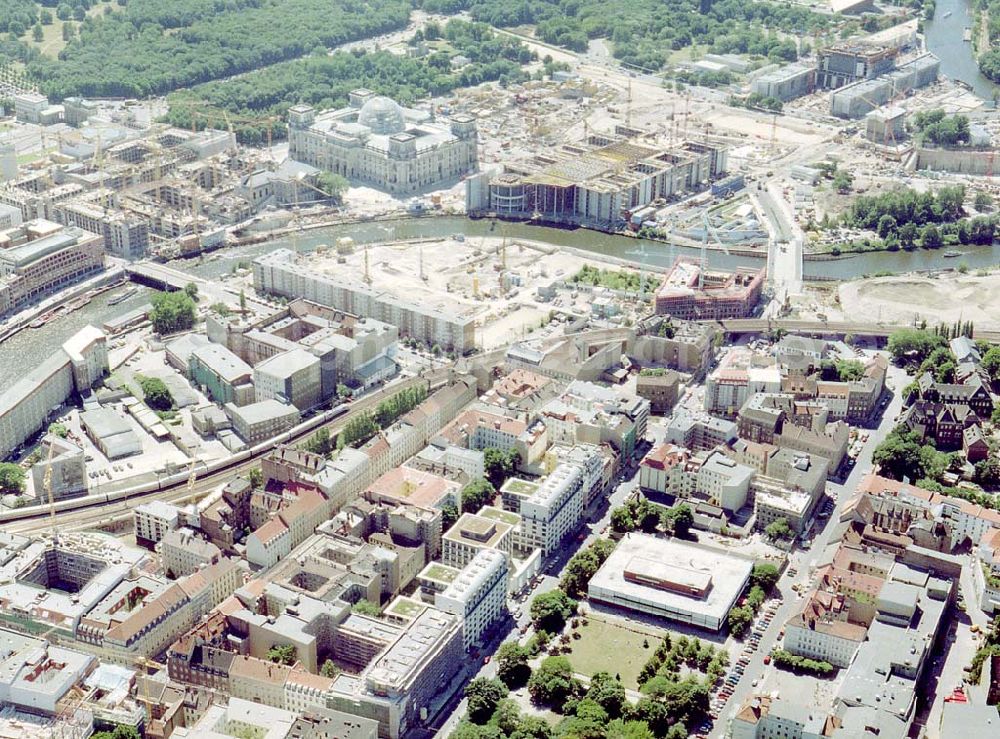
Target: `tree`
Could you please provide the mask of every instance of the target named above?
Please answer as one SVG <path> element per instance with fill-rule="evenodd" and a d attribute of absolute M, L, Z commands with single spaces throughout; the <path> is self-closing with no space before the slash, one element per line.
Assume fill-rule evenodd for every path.
<path fill-rule="evenodd" d="M 297 653 L 294 645 L 286 644 L 281 645 L 275 644 L 270 648 L 266 654 L 266 659 L 277 664 L 288 665 L 293 665 L 297 659 Z"/>
<path fill-rule="evenodd" d="M 449 739 L 504 739 L 504 734 L 498 727 L 489 725 L 483 726 L 471 722 L 467 719 L 463 719 L 452 733 L 450 734 Z"/>
<path fill-rule="evenodd" d="M 247 479 L 250 484 L 252 489 L 260 489 L 263 485 L 263 474 L 262 469 L 258 466 L 250 469 L 247 476 Z"/>
<path fill-rule="evenodd" d="M 587 548 L 576 553 L 565 566 L 560 581 L 560 588 L 571 597 L 580 597 L 585 594 L 590 580 L 614 549 L 616 543 L 607 539 L 597 539 Z"/>
<path fill-rule="evenodd" d="M 33 37 L 34 42 L 41 42 L 44 38 L 44 29 L 40 23 L 36 23 L 33 27 L 32 31 Z"/>
<path fill-rule="evenodd" d="M 789 523 L 787 518 L 781 517 L 772 522 L 765 527 L 765 534 L 771 541 L 786 540 L 794 539 L 794 532 Z"/>
<path fill-rule="evenodd" d="M 645 722 L 636 720 L 626 721 L 622 719 L 616 719 L 609 722 L 606 728 L 606 739 L 656 739 L 653 733 Z"/>
<path fill-rule="evenodd" d="M 750 581 L 751 585 L 759 587 L 766 593 L 769 593 L 775 586 L 780 576 L 778 568 L 774 565 L 766 563 L 755 564 L 753 569 Z"/>
<path fill-rule="evenodd" d="M 18 496 L 24 493 L 26 472 L 19 465 L 12 463 L 6 463 L 0 462 L 0 495 L 11 495 Z"/>
<path fill-rule="evenodd" d="M 993 488 L 1000 484 L 1000 459 L 992 455 L 985 459 L 981 460 L 975 464 L 975 479 L 977 483 L 984 487 Z"/>
<path fill-rule="evenodd" d="M 186 292 L 179 291 L 177 292 L 156 292 L 151 298 L 152 307 L 149 316 L 155 331 L 160 334 L 167 334 L 189 329 L 194 325 L 196 316 L 195 303 Z"/>
<path fill-rule="evenodd" d="M 921 247 L 929 249 L 939 248 L 943 243 L 943 239 L 939 230 L 934 224 L 927 224 L 923 229 L 921 233 Z"/>
<path fill-rule="evenodd" d="M 993 201 L 990 195 L 986 191 L 978 190 L 974 197 L 974 208 L 979 212 L 985 212 L 991 208 Z"/>
<path fill-rule="evenodd" d="M 753 621 L 754 616 L 753 611 L 749 608 L 742 605 L 731 608 L 727 616 L 727 625 L 732 635 L 738 638 L 743 636 L 749 628 Z"/>
<path fill-rule="evenodd" d="M 896 230 L 897 224 L 896 220 L 891 214 L 884 214 L 878 221 L 877 231 L 880 237 L 884 239 L 886 238 Z"/>
<path fill-rule="evenodd" d="M 139 732 L 135 727 L 124 725 L 117 725 L 113 731 L 105 731 L 97 732 L 91 735 L 91 739 L 141 739 Z"/>
<path fill-rule="evenodd" d="M 898 480 L 907 477 L 913 480 L 925 477 L 921 452 L 922 443 L 919 434 L 897 427 L 877 446 L 873 453 L 873 462 L 879 466 L 881 474 Z"/>
<path fill-rule="evenodd" d="M 463 488 L 461 494 L 462 512 L 476 513 L 485 505 L 491 504 L 496 495 L 496 491 L 492 485 L 486 480 L 478 479 L 472 481 Z"/>
<path fill-rule="evenodd" d="M 352 611 L 357 614 L 375 617 L 379 616 L 381 613 L 381 609 L 378 604 L 372 602 L 366 599 L 361 599 L 352 606 Z"/>
<path fill-rule="evenodd" d="M 853 176 L 845 170 L 838 169 L 833 176 L 833 186 L 836 191 L 841 194 L 846 194 L 850 192 L 853 184 Z"/>
<path fill-rule="evenodd" d="M 341 175 L 328 172 L 323 172 L 318 176 L 317 183 L 318 188 L 327 194 L 334 202 L 339 203 L 343 201 L 343 196 L 350 187 L 349 181 Z"/>
<path fill-rule="evenodd" d="M 138 380 L 145 402 L 151 409 L 159 411 L 167 411 L 173 408 L 174 400 L 166 384 L 160 378 L 140 376 Z"/>
<path fill-rule="evenodd" d="M 918 228 L 916 224 L 912 222 L 907 222 L 900 227 L 897 233 L 900 244 L 904 249 L 912 249 L 916 242 L 918 235 Z"/>
<path fill-rule="evenodd" d="M 64 22 L 61 31 L 62 37 L 64 41 L 68 41 L 72 40 L 75 35 L 75 27 L 73 23 L 69 22 Z"/>
<path fill-rule="evenodd" d="M 606 672 L 598 672 L 593 675 L 586 696 L 603 710 L 608 718 L 617 718 L 622 716 L 628 704 L 624 687 L 619 679 Z M 579 707 L 576 715 L 580 715 Z"/>
<path fill-rule="evenodd" d="M 517 641 L 507 641 L 500 646 L 495 655 L 497 666 L 497 677 L 505 683 L 509 688 L 514 689 L 521 687 L 527 682 L 531 672 L 528 662 L 530 655 L 529 651 L 526 647 L 522 647 Z"/>
<path fill-rule="evenodd" d="M 193 301 L 197 302 L 199 293 L 197 285 L 193 282 L 188 282 L 184 288 L 184 293 Z"/>
<path fill-rule="evenodd" d="M 58 423 L 51 423 L 46 432 L 64 439 L 68 437 L 69 429 L 64 424 Z"/>
<path fill-rule="evenodd" d="M 39 14 L 39 22 L 43 25 L 50 25 L 54 22 L 53 19 L 53 15 L 51 11 L 47 9 L 43 8 Z"/>
<path fill-rule="evenodd" d="M 449 503 L 441 507 L 442 515 L 442 530 L 447 531 L 458 520 L 459 516 L 458 509 L 454 505 Z"/>
<path fill-rule="evenodd" d="M 333 678 L 340 674 L 340 670 L 331 659 L 326 659 L 320 670 L 320 674 L 324 677 Z"/>
<path fill-rule="evenodd" d="M 1000 346 L 991 346 L 982 357 L 981 366 L 989 375 L 992 381 L 1000 380 Z"/>
<path fill-rule="evenodd" d="M 686 504 L 680 504 L 671 508 L 668 514 L 673 535 L 679 538 L 688 538 L 694 519 L 691 508 Z"/>
<path fill-rule="evenodd" d="M 351 396 L 352 392 L 350 387 L 343 383 L 338 383 L 336 390 L 337 396 L 342 399 L 346 399 Z"/>
<path fill-rule="evenodd" d="M 245 291 L 241 287 L 239 295 L 239 301 L 240 313 L 245 314 L 247 309 L 246 304 L 246 300 Z"/>
<path fill-rule="evenodd" d="M 518 702 L 508 697 L 501 700 L 494 711 L 492 716 L 489 721 L 490 725 L 494 726 L 502 732 L 504 736 L 509 737 L 517 732 L 521 728 L 522 718 Z"/>
<path fill-rule="evenodd" d="M 493 714 L 501 700 L 508 696 L 508 690 L 505 684 L 498 679 L 481 677 L 473 680 L 466 686 L 464 694 L 468 701 L 468 711 L 469 719 L 475 723 L 480 724 L 486 723 Z"/>
<path fill-rule="evenodd" d="M 560 590 L 552 590 L 537 596 L 531 602 L 531 621 L 535 629 L 547 631 L 554 634 L 560 632 L 566 624 L 566 620 L 576 611 L 576 601 Z"/>
<path fill-rule="evenodd" d="M 577 684 L 572 675 L 572 668 L 567 658 L 560 656 L 551 656 L 545 658 L 531 676 L 528 683 L 528 690 L 533 702 L 539 705 L 561 709 L 564 703 L 574 692 L 577 688 Z"/>
<path fill-rule="evenodd" d="M 937 348 L 946 346 L 947 342 L 944 337 L 929 331 L 918 329 L 902 329 L 892 333 L 888 340 L 888 348 L 894 359 L 898 362 L 907 361 L 919 365 Z"/>
<path fill-rule="evenodd" d="M 518 728 L 514 732 L 509 735 L 508 739 L 552 739 L 553 736 L 552 729 L 546 720 L 538 716 L 522 716 Z"/>
<path fill-rule="evenodd" d="M 520 459 L 517 451 L 513 449 L 506 451 L 490 447 L 483 450 L 484 464 L 487 478 L 495 489 L 499 490 L 503 484 L 513 473 Z"/>
<path fill-rule="evenodd" d="M 635 530 L 636 526 L 635 522 L 627 505 L 623 505 L 613 510 L 610 519 L 612 529 L 617 533 L 627 533 Z"/>

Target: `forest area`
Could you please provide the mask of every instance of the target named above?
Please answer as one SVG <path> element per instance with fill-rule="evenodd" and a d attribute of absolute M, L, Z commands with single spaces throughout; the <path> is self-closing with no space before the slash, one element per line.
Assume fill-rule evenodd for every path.
<path fill-rule="evenodd" d="M 750 0 L 718 0 L 713 4 L 689 0 L 666 3 L 654 0 L 146 0 L 7 0 L 0 0 L 0 55 L 25 62 L 28 77 L 55 102 L 70 96 L 139 98 L 169 94 L 171 124 L 192 128 L 223 125 L 223 111 L 232 118 L 241 142 L 255 144 L 285 135 L 282 119 L 289 105 L 304 101 L 324 108 L 342 104 L 349 90 L 362 85 L 410 104 L 421 98 L 488 81 L 513 82 L 526 78 L 523 67 L 534 56 L 519 42 L 493 33 L 490 27 L 532 25 L 541 41 L 581 51 L 591 38 L 607 38 L 616 57 L 624 63 L 651 70 L 665 69 L 677 51 L 694 45 L 719 53 L 748 53 L 777 62 L 795 60 L 798 50 L 788 34 L 810 35 L 828 32 L 844 20 L 798 7 Z M 466 10 L 475 23 L 454 20 L 419 31 L 410 44 L 421 52 L 403 56 L 383 50 L 328 53 L 338 45 L 399 30 L 407 25 L 413 7 L 445 16 Z M 57 57 L 45 55 L 23 40 L 54 14 L 67 22 L 69 37 Z M 456 71 L 449 62 L 458 53 L 472 61 Z"/>
<path fill-rule="evenodd" d="M 535 59 L 535 54 L 517 40 L 497 35 L 487 25 L 452 19 L 444 25 L 429 24 L 420 35 L 421 40 L 441 47 L 423 57 L 400 56 L 387 51 L 323 53 L 270 66 L 235 79 L 204 84 L 169 96 L 171 123 L 187 128 L 210 125 L 214 116 L 216 125 L 220 125 L 221 111 L 244 117 L 266 115 L 283 116 L 290 105 L 300 102 L 310 103 L 322 109 L 343 106 L 351 89 L 366 87 L 406 105 L 428 96 L 445 94 L 457 88 L 493 81 L 515 82 L 526 78 L 521 66 Z M 267 123 L 244 121 L 233 124 L 240 142 L 253 145 L 265 141 Z M 451 70 L 451 58 L 457 54 L 465 55 L 471 63 L 456 71 Z M 272 138 L 281 138 L 285 132 L 283 121 L 276 121 L 271 131 Z"/>
<path fill-rule="evenodd" d="M 150 0 L 131 0 L 125 7 L 95 18 L 89 17 L 80 22 L 78 38 L 72 40 L 56 59 L 38 57 L 28 63 L 28 73 L 37 81 L 42 91 L 56 101 L 72 95 L 100 97 L 146 97 L 233 75 L 301 56 L 317 50 L 403 28 L 409 20 L 410 5 L 407 0 L 174 0 L 167 3 L 155 3 Z"/>

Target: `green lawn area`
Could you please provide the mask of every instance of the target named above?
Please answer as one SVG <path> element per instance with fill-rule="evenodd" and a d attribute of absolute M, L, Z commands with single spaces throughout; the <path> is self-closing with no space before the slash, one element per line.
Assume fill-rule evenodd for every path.
<path fill-rule="evenodd" d="M 416 601 L 404 598 L 398 598 L 386 612 L 405 618 L 409 618 L 414 616 L 424 609 L 424 605 Z"/>
<path fill-rule="evenodd" d="M 459 573 L 457 569 L 443 565 L 439 563 L 432 563 L 426 572 L 427 576 L 433 579 L 448 583 L 452 583 Z"/>
<path fill-rule="evenodd" d="M 581 625 L 579 629 L 582 639 L 571 641 L 572 650 L 568 657 L 575 671 L 590 676 L 602 670 L 614 675 L 619 673 L 623 684 L 627 689 L 638 689 L 637 678 L 644 665 L 662 639 L 663 632 L 650 627 L 645 634 L 612 622 L 602 621 L 590 615 L 587 626 Z M 648 641 L 648 648 L 643 647 L 644 640 Z"/>
<path fill-rule="evenodd" d="M 514 526 L 519 522 L 520 516 L 514 513 L 493 507 L 485 507 L 477 514 L 482 517 L 498 521 Z"/>
<path fill-rule="evenodd" d="M 528 495 L 534 492 L 538 488 L 538 484 L 520 479 L 508 479 L 502 487 L 504 489 L 519 495 Z"/>

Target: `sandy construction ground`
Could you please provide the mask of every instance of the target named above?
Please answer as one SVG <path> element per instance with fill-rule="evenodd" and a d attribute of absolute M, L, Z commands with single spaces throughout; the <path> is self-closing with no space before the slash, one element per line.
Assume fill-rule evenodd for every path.
<path fill-rule="evenodd" d="M 950 323 L 960 320 L 972 320 L 977 327 L 995 329 L 1000 328 L 1000 273 L 985 276 L 963 275 L 950 275 L 937 278 L 918 276 L 884 277 L 847 282 L 839 287 L 839 296 L 843 312 L 847 315 L 866 316 L 875 321 L 884 322 L 911 323 L 915 320 L 926 320 L 929 324 Z"/>

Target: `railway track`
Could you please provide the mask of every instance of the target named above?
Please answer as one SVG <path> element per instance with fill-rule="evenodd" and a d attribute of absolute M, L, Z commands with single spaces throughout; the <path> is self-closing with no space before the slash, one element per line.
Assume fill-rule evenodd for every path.
<path fill-rule="evenodd" d="M 180 504 L 200 499 L 234 477 L 247 472 L 258 465 L 261 458 L 280 443 L 287 444 L 300 442 L 323 428 L 328 428 L 334 437 L 341 431 L 348 421 L 362 413 L 373 409 L 382 401 L 404 390 L 427 383 L 429 393 L 447 384 L 449 369 L 445 368 L 420 376 L 411 377 L 386 387 L 353 403 L 346 412 L 329 421 L 304 429 L 282 440 L 257 449 L 247 457 L 216 470 L 198 472 L 195 468 L 193 482 L 188 478 L 166 484 L 154 490 L 136 492 L 129 494 L 113 493 L 77 499 L 71 510 L 56 511 L 54 525 L 60 531 L 82 530 L 113 523 L 131 515 L 136 506 L 156 500 L 176 504 Z M 44 532 L 54 527 L 49 506 L 33 506 L 4 513 L 0 519 L 4 532 L 28 534 Z"/>

